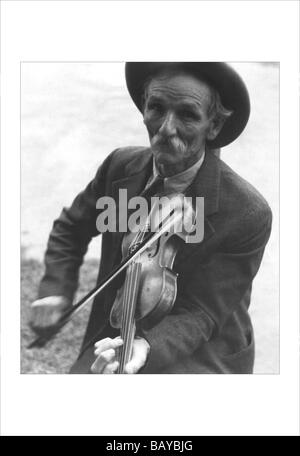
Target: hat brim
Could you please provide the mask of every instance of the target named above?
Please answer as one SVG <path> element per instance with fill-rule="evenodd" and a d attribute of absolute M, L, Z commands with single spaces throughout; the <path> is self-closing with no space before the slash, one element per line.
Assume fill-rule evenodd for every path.
<path fill-rule="evenodd" d="M 223 105 L 226 108 L 234 112 L 226 121 L 221 131 L 216 138 L 208 143 L 210 148 L 217 148 L 226 146 L 235 140 L 243 131 L 248 121 L 250 113 L 250 101 L 248 91 L 244 82 L 237 72 L 229 65 L 223 62 L 127 62 L 125 66 L 125 74 L 127 87 L 130 95 L 138 109 L 143 113 L 143 98 L 145 83 L 149 78 L 167 68 L 174 67 L 178 68 L 208 83 L 218 91 Z"/>

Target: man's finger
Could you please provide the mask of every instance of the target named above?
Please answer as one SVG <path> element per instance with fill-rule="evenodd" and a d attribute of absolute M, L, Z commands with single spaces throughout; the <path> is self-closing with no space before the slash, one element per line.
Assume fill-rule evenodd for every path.
<path fill-rule="evenodd" d="M 96 347 L 98 347 L 111 341 L 113 340 L 109 337 L 107 337 L 99 341 L 98 341 L 93 345 Z"/>
<path fill-rule="evenodd" d="M 116 361 L 115 362 L 107 364 L 108 365 L 104 368 L 103 373 L 104 374 L 114 374 L 116 371 L 119 365 L 119 363 L 120 362 Z"/>
<path fill-rule="evenodd" d="M 41 328 L 41 329 L 53 326 L 55 326 L 61 317 L 63 310 L 62 306 L 52 305 L 47 305 L 45 304 L 41 305 L 34 303 L 31 308 L 30 318 L 29 322 L 32 328 Z"/>
<path fill-rule="evenodd" d="M 46 318 L 44 310 L 38 309 L 36 309 L 34 314 L 33 314 L 31 318 L 31 322 L 30 322 L 32 327 L 41 328 L 45 328 L 52 325 L 52 322 L 48 321 L 50 320 Z"/>
<path fill-rule="evenodd" d="M 95 353 L 98 352 L 98 354 L 102 351 L 104 351 L 110 349 L 115 349 L 119 347 L 123 344 L 123 340 L 119 337 L 118 337 L 114 339 L 108 338 L 103 339 L 95 343 Z"/>
<path fill-rule="evenodd" d="M 111 349 L 108 349 L 110 350 L 102 351 L 97 357 L 91 368 L 92 373 L 103 373 L 103 371 L 107 365 L 108 364 L 113 361 L 114 361 L 115 355 L 115 350 Z M 96 356 L 97 354 L 97 349 L 95 352 Z"/>
<path fill-rule="evenodd" d="M 132 361 L 130 361 L 125 367 L 125 373 L 128 374 L 134 374 L 138 372 L 139 370 L 144 364 L 145 363 L 140 360 L 134 362 Z"/>
<path fill-rule="evenodd" d="M 138 372 L 144 365 L 146 361 L 147 357 L 147 350 L 145 346 L 141 344 L 141 340 L 135 340 L 133 346 L 133 351 L 132 358 L 127 364 L 125 367 L 125 373 L 130 374 L 134 374 Z"/>

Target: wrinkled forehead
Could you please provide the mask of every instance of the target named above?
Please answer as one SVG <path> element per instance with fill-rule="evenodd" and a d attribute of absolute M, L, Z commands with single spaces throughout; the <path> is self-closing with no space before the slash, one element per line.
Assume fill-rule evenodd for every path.
<path fill-rule="evenodd" d="M 212 99 L 212 89 L 205 81 L 201 80 L 190 74 L 180 71 L 165 71 L 154 76 L 148 80 L 145 86 L 145 98 L 155 97 L 159 97 L 163 98 L 166 97 L 175 101 L 185 100 L 195 102 L 198 104 L 205 105 L 210 104 Z"/>

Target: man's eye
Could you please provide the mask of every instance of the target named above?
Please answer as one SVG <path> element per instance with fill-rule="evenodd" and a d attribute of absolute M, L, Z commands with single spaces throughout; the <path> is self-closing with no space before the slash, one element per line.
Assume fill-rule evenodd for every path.
<path fill-rule="evenodd" d="M 161 104 L 157 103 L 151 103 L 148 105 L 148 109 L 154 111 L 159 112 L 159 113 L 163 111 L 163 106 Z"/>
<path fill-rule="evenodd" d="M 182 110 L 180 114 L 181 116 L 181 117 L 185 119 L 198 120 L 198 116 L 193 112 L 185 110 L 183 112 Z"/>

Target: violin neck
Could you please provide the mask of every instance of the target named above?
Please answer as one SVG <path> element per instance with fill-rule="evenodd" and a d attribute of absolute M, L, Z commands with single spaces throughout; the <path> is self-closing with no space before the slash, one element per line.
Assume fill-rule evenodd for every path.
<path fill-rule="evenodd" d="M 119 365 L 117 373 L 121 374 L 125 372 L 125 366 L 131 360 L 134 339 L 136 330 L 135 319 L 136 304 L 139 287 L 138 287 L 141 270 L 141 262 L 135 262 L 130 264 L 127 270 L 124 288 L 123 299 L 121 329 L 120 334 L 123 344 L 118 351 L 118 356 Z"/>
<path fill-rule="evenodd" d="M 134 321 L 130 326 L 126 339 L 123 335 L 124 344 L 118 349 L 118 358 L 119 364 L 117 372 L 118 374 L 122 374 L 125 373 L 125 367 L 126 365 L 130 360 L 132 356 L 133 345 L 136 329 Z"/>

